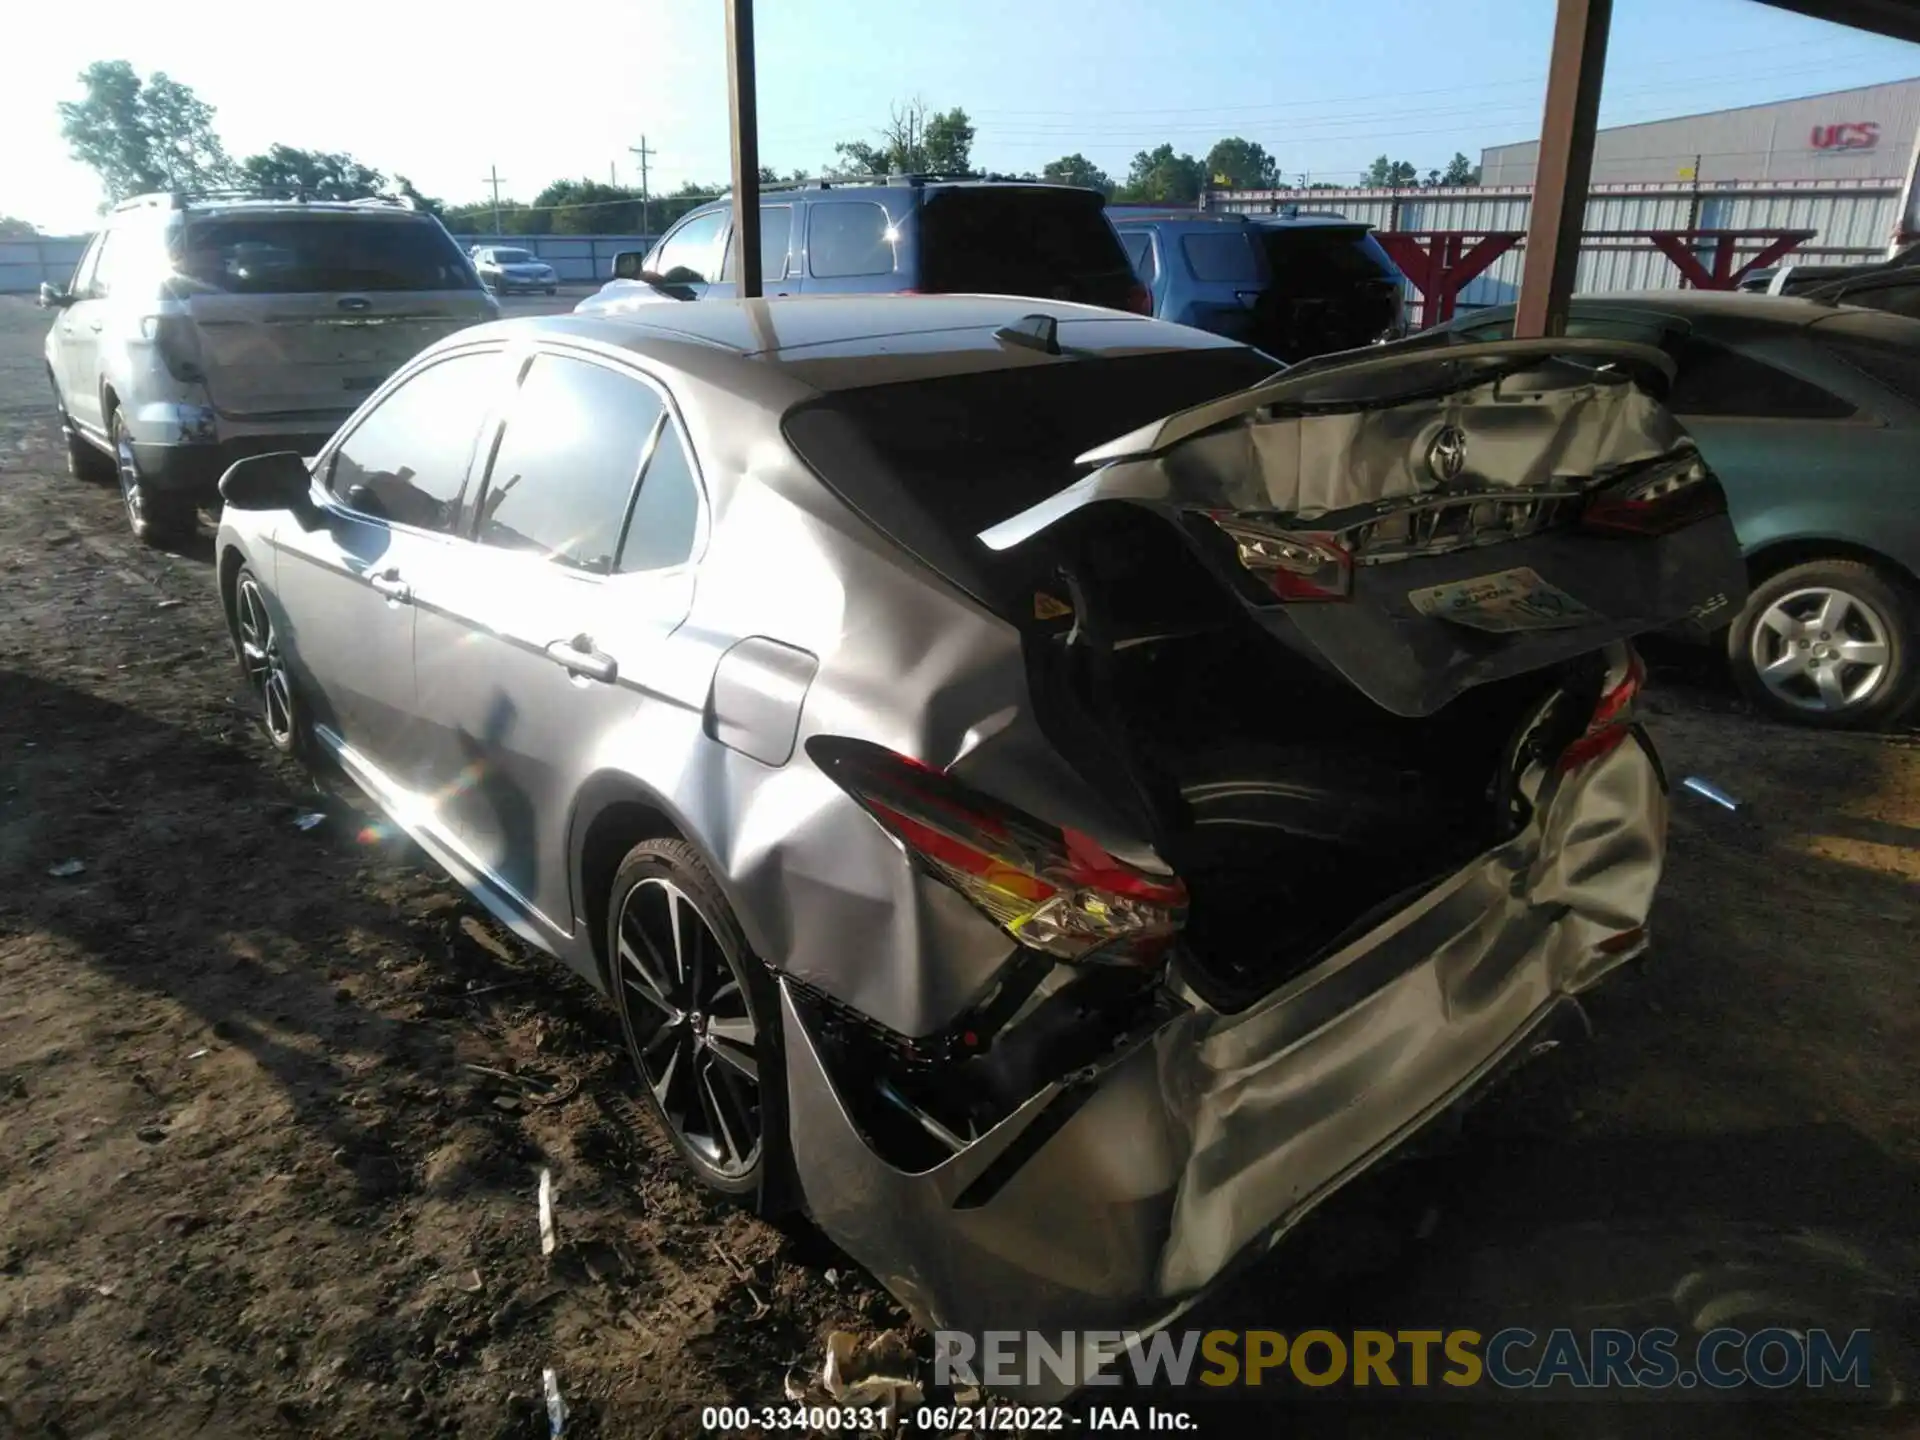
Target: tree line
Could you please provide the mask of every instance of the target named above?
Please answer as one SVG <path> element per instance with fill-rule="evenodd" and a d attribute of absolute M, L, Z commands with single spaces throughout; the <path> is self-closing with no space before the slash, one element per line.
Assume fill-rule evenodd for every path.
<path fill-rule="evenodd" d="M 521 234 L 658 233 L 725 186 L 684 183 L 665 194 L 646 195 L 632 187 L 582 178 L 555 180 L 526 202 L 504 197 L 452 204 L 419 192 L 405 175 L 384 173 L 345 153 L 307 150 L 276 144 L 261 154 L 230 158 L 214 127 L 215 107 L 160 71 L 143 78 L 124 60 L 96 62 L 80 74 L 84 98 L 59 104 L 63 132 L 74 157 L 96 171 L 110 203 L 141 193 L 232 188 L 302 195 L 313 200 L 347 200 L 382 194 L 400 194 L 440 217 L 454 232 Z M 1199 158 L 1166 144 L 1136 153 L 1124 177 L 1110 175 L 1078 152 L 1014 177 L 1092 187 L 1116 202 L 1192 205 L 1206 189 L 1333 189 L 1332 183 L 1288 174 L 1262 144 L 1226 136 Z M 873 140 L 851 139 L 834 144 L 834 158 L 818 175 L 761 168 L 759 179 L 764 186 L 903 173 L 972 174 L 976 130 L 964 108 L 934 111 L 919 99 L 895 105 Z M 1420 173 L 1411 162 L 1379 156 L 1361 181 L 1368 186 L 1469 185 L 1479 182 L 1479 169 L 1457 152 L 1445 167 Z"/>

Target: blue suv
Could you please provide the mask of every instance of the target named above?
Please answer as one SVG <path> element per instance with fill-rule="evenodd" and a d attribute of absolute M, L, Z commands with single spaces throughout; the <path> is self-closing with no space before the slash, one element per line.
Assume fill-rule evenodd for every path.
<path fill-rule="evenodd" d="M 1104 211 L 1104 199 L 1097 191 L 1038 183 L 915 175 L 883 181 L 815 181 L 804 187 L 761 192 L 761 251 L 763 294 L 984 293 L 1072 301 L 1151 314 L 1151 303 Z M 730 200 L 721 199 L 689 212 L 646 253 L 626 252 L 615 258 L 614 278 L 575 308 L 583 311 L 658 299 L 683 300 L 732 297 L 736 276 Z"/>
<path fill-rule="evenodd" d="M 1155 316 L 1240 340 L 1287 362 L 1361 346 L 1404 334 L 1402 277 L 1366 225 L 1333 215 L 1257 216 L 1117 205 L 1108 208 L 1137 275 L 1150 291 Z"/>

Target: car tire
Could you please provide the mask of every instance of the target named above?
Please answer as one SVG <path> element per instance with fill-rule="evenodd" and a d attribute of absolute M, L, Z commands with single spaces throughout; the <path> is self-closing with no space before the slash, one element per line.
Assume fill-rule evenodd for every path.
<path fill-rule="evenodd" d="M 56 414 L 61 430 L 68 473 L 75 478 L 91 483 L 107 483 L 115 480 L 116 468 L 111 457 L 97 448 L 83 437 L 72 420 L 56 383 L 54 387 Z"/>
<path fill-rule="evenodd" d="M 609 987 L 647 1108 L 701 1184 L 766 1216 L 788 1209 L 791 1171 L 778 988 L 764 962 L 754 955 L 716 880 L 694 848 L 678 840 L 650 840 L 634 846 L 618 869 L 612 886 L 606 924 Z"/>
<path fill-rule="evenodd" d="M 279 754 L 305 762 L 311 757 L 311 722 L 297 683 L 284 657 L 266 590 L 250 567 L 243 565 L 235 575 L 228 618 L 235 658 L 259 708 L 259 718 L 268 741 Z"/>
<path fill-rule="evenodd" d="M 116 408 L 109 416 L 109 430 L 123 503 L 132 533 L 145 544 L 158 547 L 176 545 L 192 537 L 198 528 L 197 509 L 189 498 L 157 490 L 143 477 L 130 435 L 120 412 Z"/>
<path fill-rule="evenodd" d="M 1915 650 L 1920 638 L 1920 606 L 1910 585 L 1860 561 L 1828 558 L 1787 567 L 1757 584 L 1727 635 L 1729 661 L 1737 685 L 1756 707 L 1778 720 L 1820 728 L 1855 729 L 1883 726 L 1902 716 L 1914 703 L 1920 682 Z"/>

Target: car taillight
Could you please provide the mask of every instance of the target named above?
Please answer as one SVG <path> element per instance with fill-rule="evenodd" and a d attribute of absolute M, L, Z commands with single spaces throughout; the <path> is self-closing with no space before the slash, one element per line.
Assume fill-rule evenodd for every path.
<path fill-rule="evenodd" d="M 1719 480 L 1696 458 L 1681 465 L 1665 467 L 1653 475 L 1635 477 L 1592 493 L 1586 501 L 1579 523 L 1584 530 L 1646 537 L 1667 534 L 1707 517 L 1727 513 L 1726 497 Z"/>
<path fill-rule="evenodd" d="M 848 737 L 817 736 L 807 742 L 807 752 L 822 771 L 842 787 L 932 875 L 954 888 L 1022 945 L 1067 960 L 1095 959 L 1139 964 L 1155 960 L 1184 922 L 1189 896 L 1179 878 L 1154 876 L 1111 855 L 1084 833 L 1050 825 L 945 773 L 873 743 Z"/>
<path fill-rule="evenodd" d="M 180 315 L 144 315 L 139 320 L 139 333 L 142 340 L 153 343 L 169 374 L 178 382 L 195 382 L 205 378 L 198 362 L 197 336 L 190 318 Z"/>
<path fill-rule="evenodd" d="M 1352 583 L 1352 555 L 1331 536 L 1312 532 L 1291 532 L 1268 526 L 1234 512 L 1213 512 L 1208 518 L 1236 544 L 1239 564 L 1266 583 L 1278 598 L 1289 601 L 1333 601 L 1349 599 Z"/>
<path fill-rule="evenodd" d="M 1153 313 L 1153 303 L 1151 293 L 1145 285 L 1136 282 L 1130 288 L 1123 308 L 1138 314 L 1151 317 Z"/>
<path fill-rule="evenodd" d="M 1634 705 L 1646 677 L 1639 655 L 1629 646 L 1623 646 L 1625 657 L 1611 668 L 1601 695 L 1584 733 L 1567 746 L 1558 763 L 1559 770 L 1566 771 L 1606 755 L 1616 748 L 1630 733 Z"/>

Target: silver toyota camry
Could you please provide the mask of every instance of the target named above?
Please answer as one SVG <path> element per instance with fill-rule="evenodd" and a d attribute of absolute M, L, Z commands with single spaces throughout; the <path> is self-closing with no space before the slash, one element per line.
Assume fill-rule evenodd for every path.
<path fill-rule="evenodd" d="M 696 304 L 484 324 L 429 348 L 383 386 L 315 458 L 257 456 L 226 473 L 217 576 L 239 657 L 276 746 L 339 767 L 500 920 L 601 987 L 617 1009 L 640 1087 L 699 1180 L 766 1210 L 799 1206 L 932 1328 L 1142 1331 L 1164 1324 L 1334 1190 L 1541 1040 L 1600 978 L 1640 953 L 1664 851 L 1665 781 L 1634 715 L 1636 633 L 1734 613 L 1745 584 L 1719 485 L 1659 400 L 1672 369 L 1660 352 L 1602 339 L 1377 347 L 1290 368 L 1206 333 L 1109 311 L 1009 298 L 834 298 Z"/>

